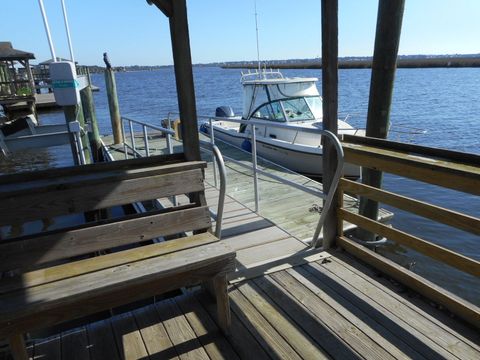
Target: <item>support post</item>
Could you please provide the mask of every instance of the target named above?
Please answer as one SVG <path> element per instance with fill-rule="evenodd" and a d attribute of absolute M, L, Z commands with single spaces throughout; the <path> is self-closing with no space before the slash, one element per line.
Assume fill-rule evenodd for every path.
<path fill-rule="evenodd" d="M 388 1 L 379 1 L 376 30 L 375 45 L 372 66 L 372 70 L 366 130 L 366 136 L 385 139 L 388 135 L 389 121 L 398 51 L 400 39 L 405 0 L 392 0 Z M 374 220 L 378 219 L 378 202 L 361 197 L 360 202 L 359 213 L 364 216 Z M 380 188 L 382 183 L 382 172 L 365 168 L 362 168 L 362 183 L 379 188 Z M 357 232 L 357 237 L 362 240 L 367 241 L 375 241 L 375 234 L 359 228 Z"/>
<path fill-rule="evenodd" d="M 328 130 L 337 136 L 338 130 L 338 0 L 322 0 L 321 10 L 322 12 L 322 83 L 323 105 L 323 129 Z M 337 155 L 334 145 L 328 138 L 324 138 L 323 151 L 323 184 L 324 192 L 328 192 L 332 184 L 337 164 Z M 327 249 L 334 246 L 337 234 L 337 217 L 336 210 L 337 198 L 334 198 L 329 211 L 326 216 L 323 228 L 323 248 Z"/>
<path fill-rule="evenodd" d="M 82 106 L 85 122 L 90 125 L 90 130 L 88 135 L 93 158 L 94 162 L 98 162 L 102 161 L 102 149 L 95 108 L 92 91 L 90 85 L 80 91 Z"/>
<path fill-rule="evenodd" d="M 117 94 L 115 77 L 113 69 L 109 68 L 106 68 L 105 73 L 105 80 L 108 100 L 109 106 L 109 110 L 111 119 L 112 131 L 114 139 L 114 144 L 121 144 L 124 140 L 122 136 L 121 125 L 121 120 Z"/>
<path fill-rule="evenodd" d="M 172 12 L 169 18 L 175 74 L 178 102 L 180 114 L 183 145 L 185 156 L 187 161 L 191 161 L 200 160 L 200 151 L 196 109 L 192 65 L 187 17 L 186 0 L 176 0 L 168 2 L 171 6 Z"/>
<path fill-rule="evenodd" d="M 81 105 L 74 105 L 72 106 L 64 106 L 64 112 L 67 124 L 74 121 L 78 121 L 83 129 L 85 129 L 85 122 L 83 113 Z M 91 163 L 91 153 L 87 134 L 85 131 L 81 136 L 81 151 L 83 151 L 86 163 L 87 164 Z M 74 135 L 71 133 L 69 134 L 71 147 L 75 165 L 80 165 L 79 159 L 77 155 L 77 148 L 76 150 Z"/>
<path fill-rule="evenodd" d="M 30 358 L 27 352 L 24 338 L 23 334 L 14 334 L 9 337 L 9 342 L 11 354 L 14 360 L 29 360 Z"/>
<path fill-rule="evenodd" d="M 35 85 L 31 68 L 29 62 L 28 58 L 25 62 L 25 68 L 29 82 L 29 83 L 31 90 L 31 95 L 34 96 L 36 92 Z"/>

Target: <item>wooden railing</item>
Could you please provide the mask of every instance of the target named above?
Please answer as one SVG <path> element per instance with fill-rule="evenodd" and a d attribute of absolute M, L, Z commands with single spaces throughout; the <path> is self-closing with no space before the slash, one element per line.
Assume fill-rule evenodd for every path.
<path fill-rule="evenodd" d="M 480 326 L 480 309 L 399 265 L 364 247 L 343 234 L 343 220 L 375 234 L 385 237 L 398 243 L 474 276 L 480 277 L 480 262 L 416 236 L 383 224 L 358 214 L 354 214 L 343 207 L 342 200 L 345 192 L 370 199 L 399 209 L 480 236 L 480 219 L 475 217 L 438 206 L 345 179 L 341 179 L 338 188 L 338 232 L 337 244 L 348 251 L 415 290 L 448 308 L 476 326 Z M 365 167 L 476 195 L 480 195 L 480 156 L 407 144 L 397 143 L 376 139 L 347 136 L 342 144 L 345 152 L 345 161 Z"/>

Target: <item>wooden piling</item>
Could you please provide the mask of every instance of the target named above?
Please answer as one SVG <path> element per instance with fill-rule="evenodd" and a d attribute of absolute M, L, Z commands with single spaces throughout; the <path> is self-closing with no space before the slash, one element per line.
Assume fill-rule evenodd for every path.
<path fill-rule="evenodd" d="M 338 0 L 322 0 L 322 82 L 323 104 L 323 129 L 328 130 L 337 135 L 338 131 L 338 23 Z M 334 145 L 327 138 L 323 145 L 323 181 L 324 193 L 330 189 L 337 165 L 337 155 Z M 323 246 L 326 250 L 334 245 L 337 234 L 337 218 L 335 206 L 338 202 L 337 198 L 333 198 L 332 206 L 326 217 L 323 229 Z M 321 245 L 319 244 L 312 244 L 315 246 Z"/>
<path fill-rule="evenodd" d="M 115 76 L 113 69 L 109 68 L 106 68 L 105 73 L 105 80 L 110 114 L 112 127 L 112 131 L 114 138 L 114 143 L 117 144 L 123 143 L 124 139 L 123 140 L 122 132 L 121 128 L 122 126 L 117 94 Z"/>
<path fill-rule="evenodd" d="M 90 146 L 92 153 L 93 161 L 98 162 L 102 161 L 102 146 L 98 126 L 95 107 L 94 103 L 92 90 L 90 85 L 89 85 L 80 91 L 82 106 L 84 117 L 86 123 L 90 124 L 90 130 L 88 134 Z"/>
<path fill-rule="evenodd" d="M 171 2 L 171 11 L 169 19 L 172 45 L 177 93 L 180 114 L 183 145 L 185 156 L 188 161 L 200 160 L 200 151 L 195 98 L 191 56 L 187 17 L 186 0 L 176 0 Z"/>
<path fill-rule="evenodd" d="M 83 112 L 81 105 L 75 105 L 71 106 L 63 106 L 66 121 L 68 126 L 70 122 L 77 121 L 79 122 L 81 127 L 85 129 L 85 122 Z M 91 154 L 89 142 L 87 133 L 85 131 L 81 136 L 81 141 L 82 147 L 81 151 L 83 151 L 85 158 L 86 164 L 91 163 Z M 70 142 L 75 165 L 80 165 L 80 163 L 77 154 L 77 149 L 75 143 L 74 135 L 70 133 Z"/>
<path fill-rule="evenodd" d="M 374 55 L 372 65 L 372 70 L 366 130 L 366 136 L 385 139 L 388 134 L 389 120 L 394 81 L 404 8 L 405 0 L 392 0 L 388 1 L 379 1 L 377 20 Z M 378 215 L 378 202 L 361 197 L 360 202 L 360 214 L 371 219 L 376 220 Z M 379 188 L 382 182 L 382 172 L 364 168 L 362 170 L 362 183 Z M 361 239 L 367 241 L 373 241 L 376 235 L 358 228 L 357 235 Z"/>

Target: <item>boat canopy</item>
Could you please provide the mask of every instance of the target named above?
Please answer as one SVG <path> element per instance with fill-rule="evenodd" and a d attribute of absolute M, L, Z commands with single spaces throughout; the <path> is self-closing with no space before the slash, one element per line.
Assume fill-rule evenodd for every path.
<path fill-rule="evenodd" d="M 319 93 L 316 84 L 317 78 L 277 78 L 275 79 L 258 79 L 242 81 L 243 89 L 243 98 L 244 100 L 242 118 L 248 119 L 258 111 L 261 105 L 271 103 L 280 105 L 280 100 L 286 100 L 293 101 L 298 98 L 304 98 L 309 102 L 308 106 L 310 106 L 310 102 L 314 102 L 315 109 L 311 109 L 312 117 L 315 118 L 321 117 L 321 102 Z M 306 119 L 297 119 L 300 120 L 308 120 Z"/>

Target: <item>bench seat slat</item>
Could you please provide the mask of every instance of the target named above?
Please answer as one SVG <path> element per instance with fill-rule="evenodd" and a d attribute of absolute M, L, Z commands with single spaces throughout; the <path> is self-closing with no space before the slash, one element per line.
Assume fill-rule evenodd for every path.
<path fill-rule="evenodd" d="M 208 206 L 192 208 L 173 209 L 169 212 L 146 213 L 141 216 L 131 216 L 125 219 L 120 218 L 100 225 L 96 223 L 88 224 L 79 228 L 65 231 L 56 231 L 42 235 L 38 235 L 4 243 L 0 243 L 0 271 L 18 268 L 30 267 L 51 261 L 89 253 L 119 246 L 142 242 L 162 235 L 166 236 L 184 232 L 210 228 L 210 218 Z"/>
<path fill-rule="evenodd" d="M 18 277 L 2 279 L 0 283 L 0 295 L 20 289 L 25 289 L 36 286 L 78 276 L 100 270 L 142 260 L 204 245 L 220 241 L 212 233 L 204 233 L 178 239 L 147 245 L 132 249 L 125 250 L 109 254 L 49 267 L 43 269 L 27 272 Z"/>
<path fill-rule="evenodd" d="M 0 199 L 4 200 L 4 197 L 15 196 L 19 194 L 30 193 L 34 193 L 40 188 L 46 189 L 58 187 L 59 186 L 72 188 L 80 186 L 88 181 L 91 184 L 100 184 L 106 181 L 120 181 L 165 174 L 176 173 L 191 170 L 206 168 L 205 162 L 201 161 L 191 161 L 193 162 L 180 163 L 154 166 L 154 164 L 137 168 L 133 167 L 130 169 L 114 169 L 100 173 L 93 173 L 83 172 L 79 174 L 64 174 L 63 176 L 54 178 L 50 177 L 43 178 L 40 174 L 36 179 L 32 180 L 29 175 L 23 180 L 19 179 L 15 182 L 4 184 L 0 184 Z"/>
<path fill-rule="evenodd" d="M 191 161 L 186 162 L 183 154 L 174 154 L 170 155 L 157 155 L 146 158 L 139 158 L 124 160 L 119 160 L 112 162 L 103 162 L 78 166 L 74 166 L 55 168 L 30 172 L 25 172 L 1 175 L 0 180 L 0 188 L 17 184 L 29 182 L 37 182 L 40 178 L 43 181 L 49 181 L 65 177 L 80 176 L 88 175 L 94 177 L 103 176 L 106 172 L 119 171 L 123 173 L 138 169 L 151 168 L 157 166 L 168 168 L 172 165 L 187 166 L 199 162 Z"/>
<path fill-rule="evenodd" d="M 55 187 L 36 189 L 35 193 L 26 192 L 6 197 L 0 203 L 0 225 L 22 224 L 27 221 L 49 218 L 61 215 L 79 213 L 142 201 L 175 195 L 203 191 L 203 173 L 201 169 L 179 172 L 119 181 L 106 179 L 105 182 L 99 183 L 95 181 L 81 183 L 71 187 L 60 184 Z"/>
<path fill-rule="evenodd" d="M 209 278 L 214 274 L 226 273 L 232 270 L 235 253 L 228 245 L 220 241 L 214 243 L 140 260 L 58 281 L 23 289 L 2 295 L 0 299 L 1 306 L 0 311 L 0 338 L 14 332 L 32 330 L 39 326 L 44 327 L 69 319 L 75 318 L 75 314 L 85 315 L 150 296 L 155 294 L 191 284 L 196 284 Z"/>

